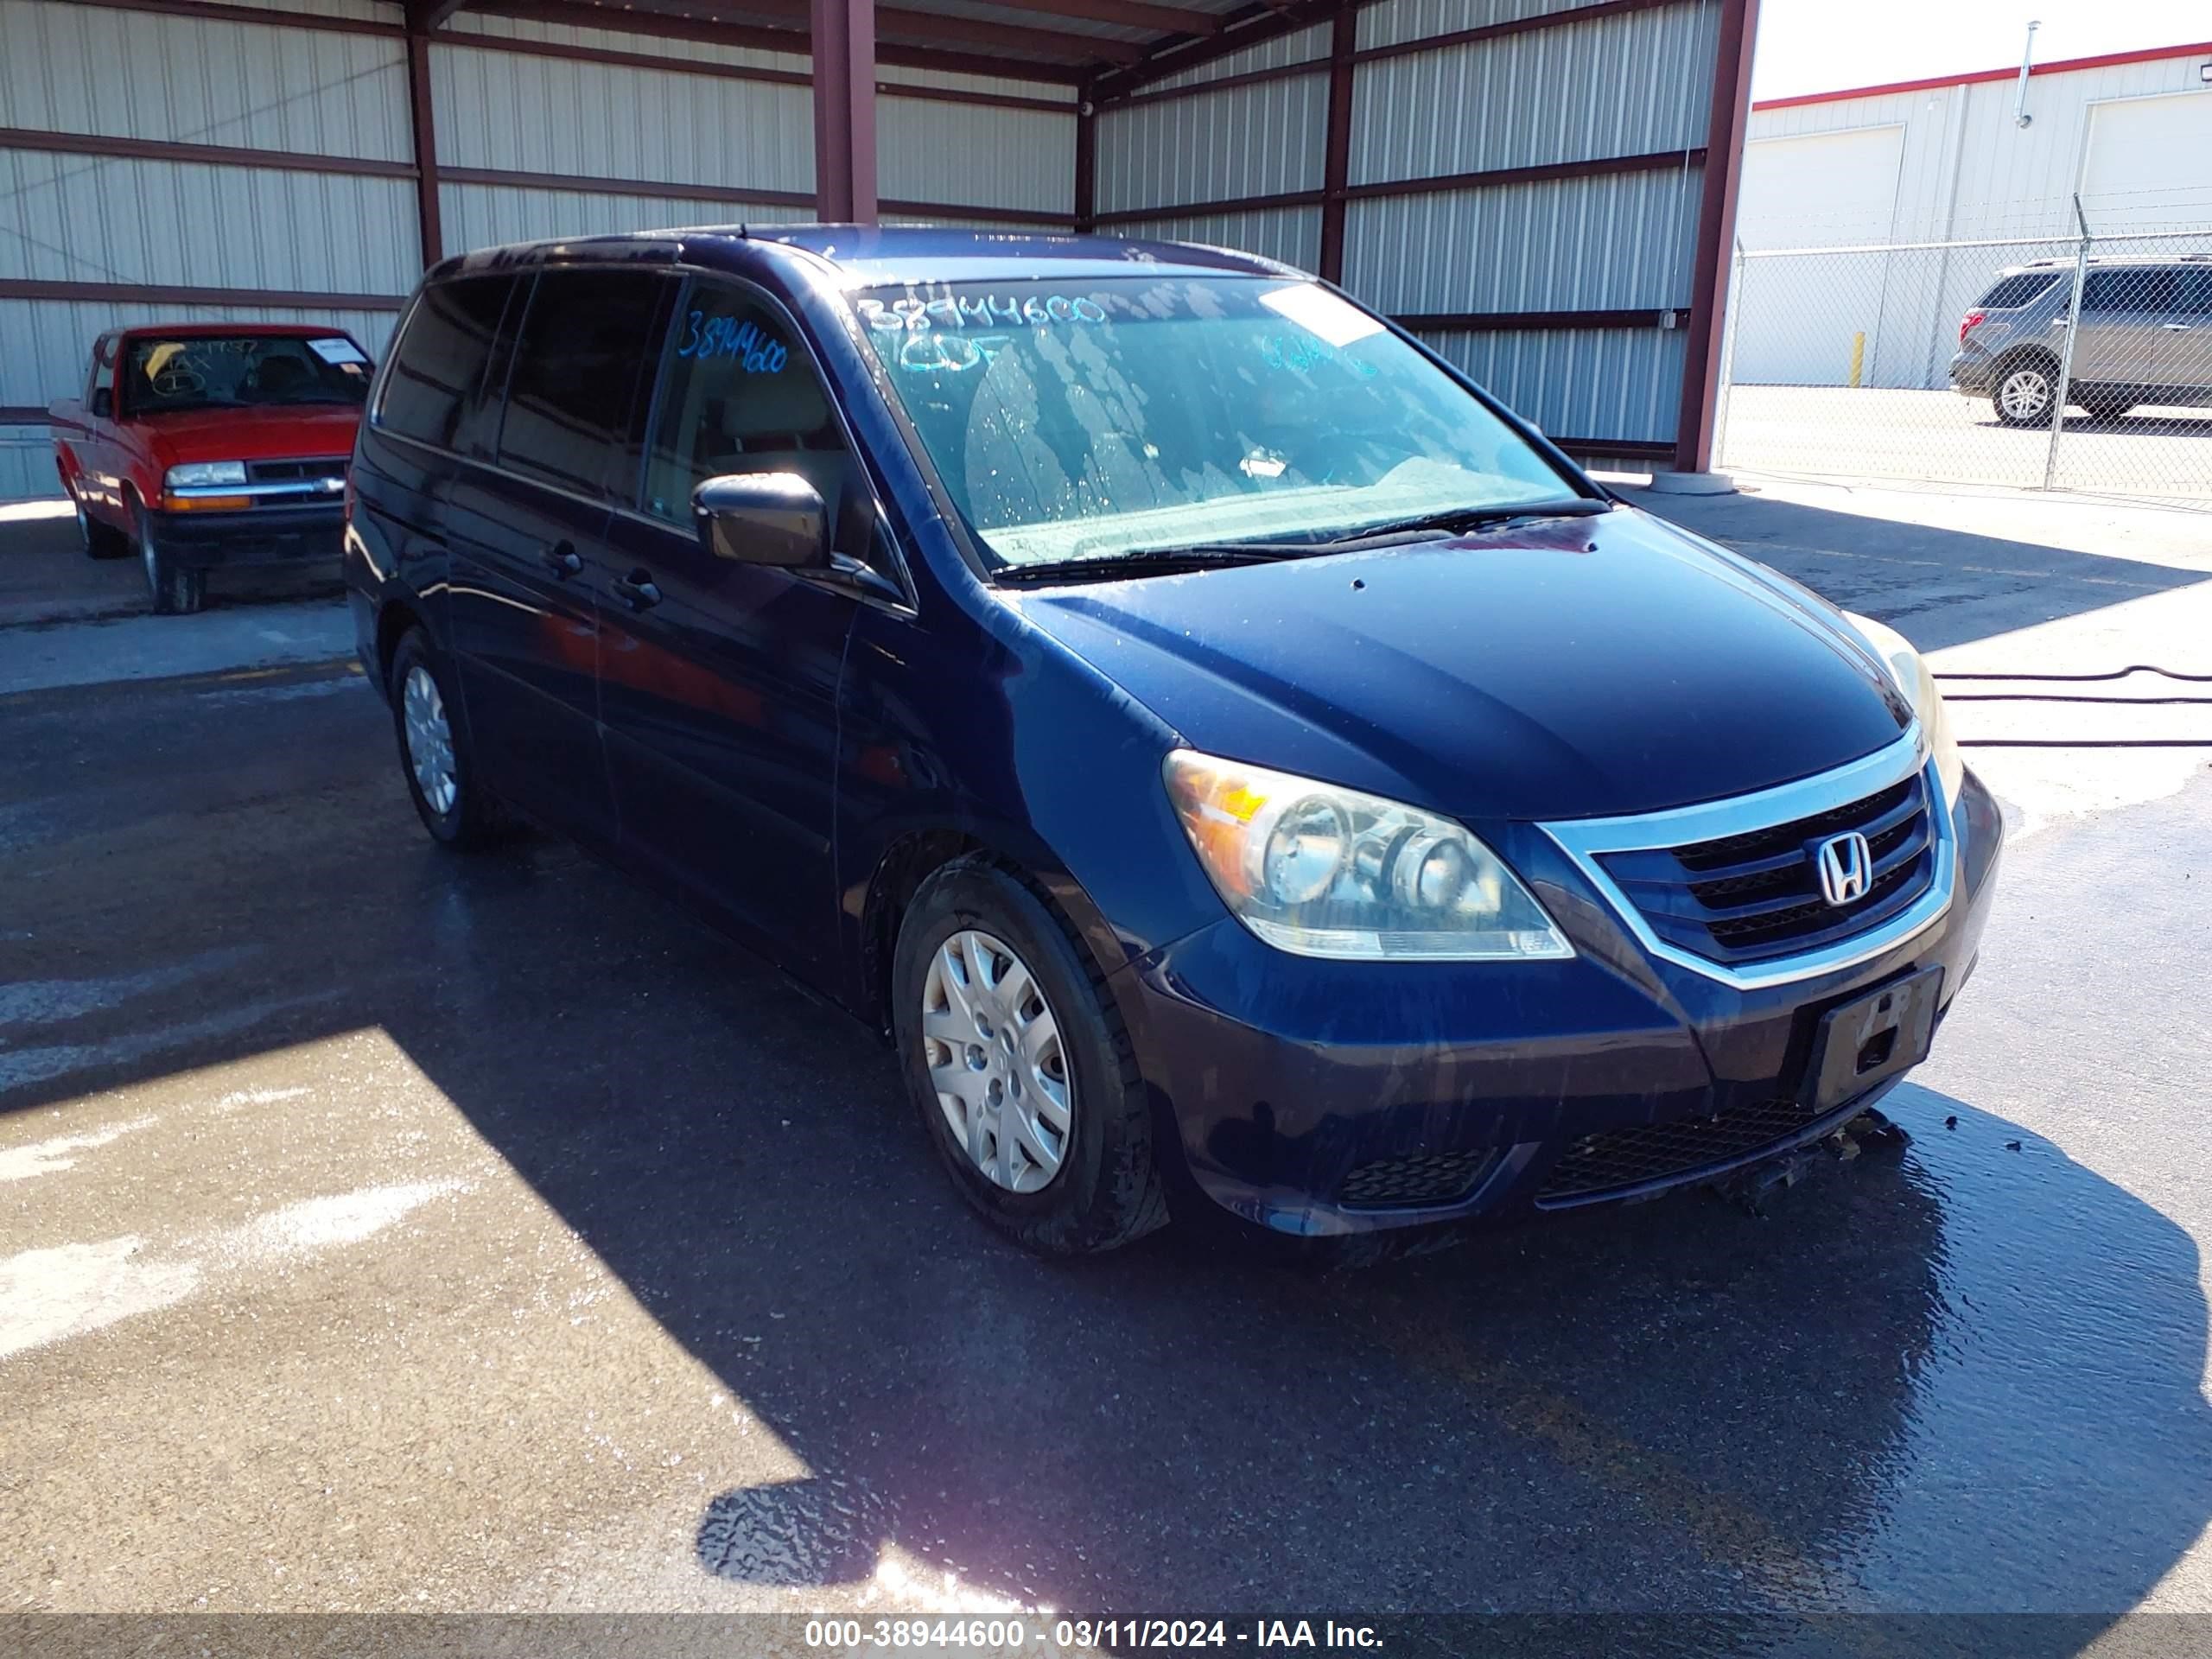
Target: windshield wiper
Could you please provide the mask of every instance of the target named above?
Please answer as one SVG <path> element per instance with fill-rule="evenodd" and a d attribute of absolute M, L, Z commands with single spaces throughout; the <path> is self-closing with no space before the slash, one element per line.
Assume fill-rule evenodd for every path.
<path fill-rule="evenodd" d="M 1441 510 L 1361 527 L 1317 545 L 1325 550 L 1338 550 L 1349 545 L 1427 531 L 1463 535 L 1475 531 L 1499 529 L 1521 523 L 1547 519 L 1594 516 L 1612 511 L 1612 502 L 1586 498 L 1574 498 L 1544 503 Z"/>
<path fill-rule="evenodd" d="M 1032 563 L 1002 565 L 994 573 L 1001 583 L 1022 583 L 1065 579 L 1113 580 L 1124 574 L 1165 575 L 1221 567 L 1276 562 L 1316 550 L 1313 543 L 1254 543 L 1192 544 L 1070 558 Z"/>

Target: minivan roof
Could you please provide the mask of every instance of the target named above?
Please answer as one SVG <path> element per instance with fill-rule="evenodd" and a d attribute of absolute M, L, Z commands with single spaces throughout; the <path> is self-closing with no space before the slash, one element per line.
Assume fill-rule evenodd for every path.
<path fill-rule="evenodd" d="M 669 228 L 633 233 L 534 242 L 481 250 L 444 260 L 429 274 L 434 278 L 478 270 L 525 264 L 685 261 L 711 266 L 736 264 L 740 248 L 786 247 L 803 251 L 850 274 L 857 285 L 1010 279 L 1041 276 L 1092 277 L 1141 273 L 1185 275 L 1230 273 L 1268 276 L 1304 276 L 1305 272 L 1257 256 L 1193 244 L 1044 232 L 829 225 L 734 225 Z"/>

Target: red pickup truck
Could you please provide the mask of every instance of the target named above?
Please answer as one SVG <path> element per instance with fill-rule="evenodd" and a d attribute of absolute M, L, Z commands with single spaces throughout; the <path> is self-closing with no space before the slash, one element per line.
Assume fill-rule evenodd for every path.
<path fill-rule="evenodd" d="M 367 353 L 346 333 L 328 327 L 219 323 L 123 328 L 101 335 L 94 346 L 84 397 L 57 401 L 48 410 L 61 483 L 73 502 L 86 551 L 95 558 L 137 555 L 143 561 L 156 613 L 199 610 L 209 570 L 273 565 L 341 564 L 345 477 L 372 372 Z"/>

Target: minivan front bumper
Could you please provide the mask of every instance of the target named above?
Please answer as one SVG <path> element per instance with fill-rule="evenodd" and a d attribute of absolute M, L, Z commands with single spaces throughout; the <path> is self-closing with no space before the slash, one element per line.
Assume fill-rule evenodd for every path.
<path fill-rule="evenodd" d="M 1896 1081 L 1817 1111 L 1800 1103 L 1822 1014 L 1925 968 L 1940 968 L 1939 1019 L 1974 969 L 2003 836 L 1997 804 L 1970 772 L 1952 816 L 1955 858 L 1949 903 L 1935 920 L 1882 952 L 1818 975 L 1745 988 L 1652 954 L 1570 860 L 1530 828 L 1507 855 L 1553 908 L 1578 949 L 1571 961 L 1463 963 L 1344 962 L 1288 957 L 1228 918 L 1140 958 L 1118 980 L 1141 1072 L 1177 1135 L 1192 1185 L 1230 1212 L 1276 1233 L 1310 1237 L 1497 1218 L 1646 1196 L 1768 1158 L 1831 1132 Z"/>

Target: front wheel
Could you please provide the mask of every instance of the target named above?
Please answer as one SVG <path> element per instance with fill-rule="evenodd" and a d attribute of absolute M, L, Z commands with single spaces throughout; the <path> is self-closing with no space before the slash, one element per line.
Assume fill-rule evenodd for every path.
<path fill-rule="evenodd" d="M 461 851 L 475 850 L 503 840 L 512 825 L 496 802 L 479 783 L 468 741 L 453 716 L 452 689 L 447 668 L 421 627 L 410 628 L 394 652 L 389 676 L 391 705 L 403 768 L 412 802 L 425 828 L 440 844 Z"/>
<path fill-rule="evenodd" d="M 205 573 L 180 568 L 170 555 L 160 549 L 154 539 L 144 505 L 133 496 L 130 502 L 134 540 L 141 557 L 150 593 L 154 614 L 191 614 L 201 610 L 205 598 Z"/>
<path fill-rule="evenodd" d="M 1153 1154 L 1150 1120 L 1128 1036 L 1099 975 L 1070 931 L 1029 887 L 1003 868 L 982 858 L 961 858 L 938 871 L 921 885 L 900 925 L 893 965 L 894 1033 L 910 1093 L 932 1144 L 961 1194 L 995 1228 L 1039 1255 L 1068 1257 L 1113 1249 L 1164 1224 L 1166 1209 Z"/>
<path fill-rule="evenodd" d="M 2027 428 L 2050 425 L 2057 402 L 2056 379 L 2047 365 L 2030 359 L 2009 365 L 2000 375 L 1993 404 L 1999 421 L 2009 426 Z"/>

